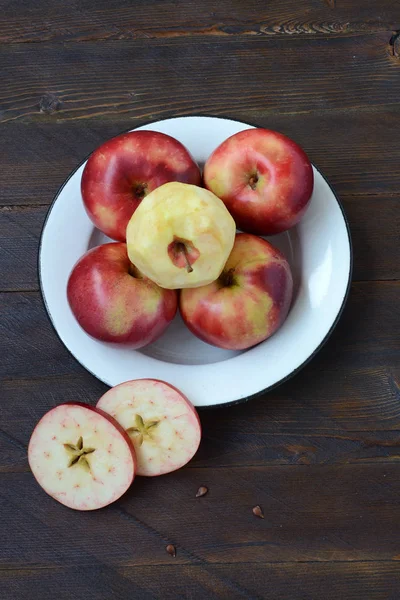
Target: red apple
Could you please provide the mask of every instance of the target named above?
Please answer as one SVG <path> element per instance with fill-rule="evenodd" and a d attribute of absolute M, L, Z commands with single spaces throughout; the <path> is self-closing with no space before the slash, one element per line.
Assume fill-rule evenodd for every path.
<path fill-rule="evenodd" d="M 28 459 L 32 473 L 44 491 L 64 505 L 76 510 L 92 510 L 101 508 L 118 499 L 130 486 L 136 473 L 136 459 L 133 447 L 128 436 L 120 425 L 107 414 L 88 405 L 77 403 L 67 403 L 58 406 L 45 414 L 34 429 L 28 446 Z"/>
<path fill-rule="evenodd" d="M 129 435 L 135 448 L 138 464 L 137 475 L 152 476 L 165 474 L 181 468 L 193 457 L 197 450 L 201 439 L 201 428 L 198 414 L 188 399 L 178 390 L 166 382 L 152 379 L 140 379 L 126 382 L 116 386 L 105 393 L 96 406 L 108 413 L 117 420 Z"/>
<path fill-rule="evenodd" d="M 303 150 L 293 141 L 280 133 L 265 129 L 250 129 L 238 133 L 225 140 L 209 157 L 204 168 L 204 183 L 206 187 L 223 200 L 236 222 L 238 229 L 259 235 L 270 235 L 282 232 L 297 224 L 305 212 L 312 195 L 314 182 L 312 165 Z"/>
<path fill-rule="evenodd" d="M 163 289 L 143 275 L 130 261 L 127 255 L 126 243 L 108 243 L 90 250 L 77 262 L 70 275 L 67 287 L 68 302 L 75 317 L 82 328 L 90 335 L 98 340 L 128 345 L 133 348 L 139 348 L 152 342 L 160 336 L 174 317 L 177 309 L 177 291 Z"/>
<path fill-rule="evenodd" d="M 246 349 L 270 337 L 283 323 L 288 313 L 291 304 L 293 283 L 289 264 L 280 251 L 263 239 L 247 233 L 239 233 L 236 237 L 234 246 L 224 270 L 219 279 L 209 285 L 198 288 L 181 290 L 180 301 L 180 309 L 183 319 L 188 327 L 197 337 L 210 344 L 232 350 Z"/>
<path fill-rule="evenodd" d="M 96 149 L 89 158 L 82 174 L 81 189 L 84 204 L 89 216 L 97 228 L 113 239 L 124 242 L 126 238 L 126 228 L 130 218 L 144 197 L 162 184 L 173 181 L 200 185 L 201 175 L 198 166 L 184 146 L 173 137 L 154 131 L 145 130 L 126 133 L 109 140 Z"/>

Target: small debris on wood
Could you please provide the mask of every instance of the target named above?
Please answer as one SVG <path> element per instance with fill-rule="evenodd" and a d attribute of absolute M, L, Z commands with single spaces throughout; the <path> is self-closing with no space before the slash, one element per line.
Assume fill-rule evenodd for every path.
<path fill-rule="evenodd" d="M 208 492 L 208 488 L 205 486 L 200 486 L 197 491 L 196 496 L 196 498 L 201 497 L 207 494 Z"/>
<path fill-rule="evenodd" d="M 264 519 L 264 514 L 260 506 L 258 505 L 257 505 L 253 507 L 252 511 L 254 515 L 262 519 Z"/>
<path fill-rule="evenodd" d="M 395 32 L 394 33 L 391 38 L 389 43 L 392 48 L 392 55 L 397 58 L 400 58 L 400 30 L 399 30 Z"/>
<path fill-rule="evenodd" d="M 50 93 L 46 93 L 40 98 L 39 105 L 39 112 L 47 114 L 52 114 L 60 109 L 62 103 L 58 97 L 54 94 Z"/>
<path fill-rule="evenodd" d="M 176 549 L 174 545 L 170 544 L 166 546 L 166 550 L 168 554 L 169 554 L 173 557 L 177 556 L 176 555 Z"/>

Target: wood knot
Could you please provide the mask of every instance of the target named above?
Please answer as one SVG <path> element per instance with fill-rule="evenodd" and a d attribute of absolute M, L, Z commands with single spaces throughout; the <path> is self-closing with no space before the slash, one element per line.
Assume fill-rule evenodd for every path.
<path fill-rule="evenodd" d="M 40 98 L 39 105 L 39 112 L 47 114 L 51 114 L 57 111 L 61 108 L 62 103 L 58 97 L 54 94 L 50 93 L 46 93 Z"/>
<path fill-rule="evenodd" d="M 400 58 L 400 30 L 396 30 L 398 31 L 395 31 L 390 40 L 391 52 L 394 57 L 399 58 Z"/>

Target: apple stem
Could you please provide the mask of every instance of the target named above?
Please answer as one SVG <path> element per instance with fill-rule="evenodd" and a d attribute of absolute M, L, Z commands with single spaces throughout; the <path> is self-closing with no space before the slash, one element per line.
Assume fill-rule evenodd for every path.
<path fill-rule="evenodd" d="M 147 188 L 146 184 L 140 183 L 133 186 L 133 194 L 136 199 L 141 201 L 145 196 L 147 192 Z"/>
<path fill-rule="evenodd" d="M 249 179 L 248 183 L 250 187 L 252 190 L 256 190 L 258 181 L 259 180 L 258 175 L 259 174 L 255 173 Z"/>
<path fill-rule="evenodd" d="M 178 246 L 177 250 L 182 253 L 184 254 L 186 265 L 186 269 L 188 273 L 194 272 L 193 271 L 193 269 L 189 260 L 189 259 L 186 246 L 184 243 L 180 242 L 176 245 Z"/>
<path fill-rule="evenodd" d="M 232 268 L 230 269 L 222 272 L 219 278 L 220 282 L 222 283 L 223 287 L 229 287 L 233 286 L 235 281 L 234 276 L 235 270 L 236 269 Z"/>

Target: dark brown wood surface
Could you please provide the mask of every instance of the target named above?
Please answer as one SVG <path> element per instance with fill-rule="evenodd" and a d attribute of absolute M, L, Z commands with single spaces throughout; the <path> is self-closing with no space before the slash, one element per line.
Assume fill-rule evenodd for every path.
<path fill-rule="evenodd" d="M 0 600 L 240 599 L 297 600 L 396 600 L 400 599 L 400 39 L 400 3 L 395 0 L 166 1 L 160 0 L 43 0 L 15 2 L 0 1 Z M 70 511 L 43 494 L 28 469 L 26 449 L 35 422 L 50 408 L 69 399 L 94 403 L 106 388 L 73 360 L 50 326 L 39 293 L 36 260 L 41 228 L 50 202 L 69 172 L 100 143 L 119 132 L 151 120 L 189 114 L 228 116 L 282 131 L 299 142 L 336 189 L 349 219 L 354 243 L 354 278 L 348 304 L 332 338 L 304 370 L 276 390 L 243 405 L 200 412 L 204 435 L 198 455 L 184 470 L 160 478 L 140 479 L 121 500 L 106 509 L 89 514 Z M 208 495 L 194 498 L 199 485 L 209 486 Z M 265 519 L 253 516 L 252 506 L 261 505 Z M 177 546 L 176 558 L 164 551 L 169 542 Z"/>

